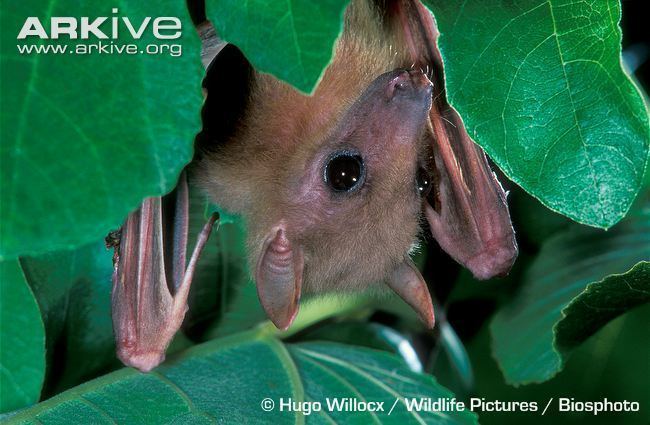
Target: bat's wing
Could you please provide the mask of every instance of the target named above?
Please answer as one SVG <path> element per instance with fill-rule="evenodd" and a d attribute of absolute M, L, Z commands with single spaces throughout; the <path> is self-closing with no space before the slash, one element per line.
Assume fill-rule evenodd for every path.
<path fill-rule="evenodd" d="M 165 222 L 167 217 L 163 213 L 163 200 L 159 197 L 145 199 L 137 210 L 129 215 L 121 230 L 119 241 L 110 241 L 115 249 L 112 296 L 112 316 L 118 356 L 124 364 L 147 372 L 164 360 L 166 349 L 181 325 L 187 308 L 187 298 L 196 263 L 209 235 L 217 216 L 213 215 L 208 221 L 199 235 L 194 252 L 186 269 L 185 262 L 188 228 L 188 189 L 184 172 L 176 189 L 174 213 L 169 218 L 173 225 L 167 226 Z M 171 227 L 172 235 L 168 234 Z"/>
<path fill-rule="evenodd" d="M 430 114 L 431 127 L 428 136 L 432 142 L 435 166 L 436 188 L 432 193 L 432 199 L 425 203 L 425 213 L 433 235 L 443 249 L 480 279 L 507 274 L 518 254 L 517 246 L 504 191 L 490 167 L 482 149 L 471 140 L 458 113 L 448 104 L 444 90 L 444 77 L 442 60 L 437 45 L 438 32 L 431 13 L 417 0 L 394 0 L 387 5 L 394 25 L 401 29 L 415 66 L 432 71 L 432 81 L 434 85 L 433 102 Z"/>

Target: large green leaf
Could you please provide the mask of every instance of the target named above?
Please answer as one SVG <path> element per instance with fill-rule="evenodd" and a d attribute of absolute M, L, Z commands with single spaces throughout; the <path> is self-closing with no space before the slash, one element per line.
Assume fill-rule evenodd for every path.
<path fill-rule="evenodd" d="M 469 133 L 509 177 L 550 208 L 586 224 L 606 228 L 620 220 L 628 210 L 640 187 L 647 158 L 650 135 L 648 112 L 639 92 L 622 69 L 620 57 L 621 40 L 619 0 L 590 1 L 580 0 L 525 0 L 490 2 L 480 0 L 452 1 L 425 0 L 433 11 L 441 33 L 440 48 L 445 64 L 447 97 L 463 118 Z"/>
<path fill-rule="evenodd" d="M 20 262 L 27 280 L 39 304 L 46 327 L 48 362 L 47 390 L 57 392 L 79 383 L 116 364 L 114 341 L 111 317 L 111 290 L 112 254 L 104 245 L 102 240 L 71 251 L 64 251 L 45 254 L 38 257 L 21 258 Z"/>
<path fill-rule="evenodd" d="M 391 415 L 386 414 L 396 399 L 427 397 L 454 397 L 450 392 L 437 384 L 432 377 L 411 372 L 394 356 L 377 351 L 330 343 L 310 343 L 284 345 L 278 340 L 257 332 L 240 334 L 200 345 L 171 358 L 166 364 L 147 374 L 138 373 L 132 369 L 123 369 L 70 390 L 12 417 L 11 423 L 38 421 L 43 424 L 96 423 L 288 423 L 348 423 L 351 419 L 358 423 L 400 423 L 475 424 L 476 417 L 468 412 L 444 414 L 423 412 L 410 414 L 402 402 L 398 402 Z M 325 397 L 353 397 L 360 401 L 384 401 L 385 412 L 326 412 Z M 298 412 L 279 411 L 281 398 L 297 401 L 320 401 L 324 411 L 305 416 Z M 267 398 L 273 400 L 276 408 L 264 412 L 260 403 Z"/>
<path fill-rule="evenodd" d="M 641 304 L 650 302 L 650 261 L 644 261 L 637 264 L 628 272 L 609 276 L 601 281 L 588 285 L 584 291 L 563 309 L 563 317 L 557 324 L 555 329 L 557 345 L 560 350 L 567 351 L 582 343 L 585 339 L 614 318 Z M 650 260 L 650 247 L 647 256 Z"/>
<path fill-rule="evenodd" d="M 207 0 L 210 19 L 214 22 L 220 37 L 238 46 L 257 70 L 267 72 L 305 92 L 311 92 L 316 85 L 332 58 L 334 42 L 342 30 L 342 17 L 349 0 L 288 0 L 276 1 L 254 0 L 249 1 L 227 0 Z"/>
<path fill-rule="evenodd" d="M 100 0 L 79 2 L 74 0 L 28 0 L 19 2 L 2 2 L 0 66 L 2 76 L 1 89 L 2 95 L 0 173 L 2 182 L 0 224 L 0 258 L 72 248 L 99 238 L 120 225 L 126 214 L 137 206 L 145 196 L 164 194 L 172 188 L 181 169 L 191 159 L 193 138 L 199 127 L 200 79 L 199 43 L 186 16 L 184 2 L 169 0 L 150 2 L 128 0 L 119 2 L 119 12 L 114 15 L 110 4 Z M 67 45 L 70 50 L 83 40 L 68 40 L 66 35 L 57 39 L 15 40 L 27 16 L 38 16 L 48 29 L 50 16 L 98 17 L 110 17 L 100 28 L 111 34 L 110 16 L 128 17 L 137 29 L 144 17 L 173 16 L 181 17 L 185 26 L 181 39 L 157 41 L 153 36 L 150 23 L 141 39 L 133 41 L 124 24 L 119 27 L 120 35 L 114 44 L 134 43 L 142 50 L 148 45 L 179 44 L 183 49 L 182 55 L 174 57 L 167 52 L 163 54 L 19 54 L 16 45 L 23 42 L 29 45 Z M 109 44 L 114 40 L 98 40 L 92 36 L 87 42 Z"/>
<path fill-rule="evenodd" d="M 0 266 L 0 413 L 28 406 L 38 401 L 45 374 L 45 330 L 38 305 L 28 285 L 17 261 L 1 261 Z"/>
<path fill-rule="evenodd" d="M 491 325 L 494 353 L 507 381 L 513 384 L 522 384 L 547 380 L 562 369 L 566 357 L 572 349 L 613 318 L 639 304 L 650 301 L 650 270 L 646 261 L 634 267 L 636 263 L 650 259 L 650 208 L 639 212 L 608 232 L 577 227 L 551 238 L 544 244 L 540 253 L 524 277 L 522 291 L 514 301 L 496 315 Z"/>
<path fill-rule="evenodd" d="M 485 327 L 469 342 L 468 349 L 476 375 L 475 394 L 488 400 L 500 400 L 504 402 L 528 400 L 536 400 L 540 410 L 536 413 L 511 411 L 507 413 L 485 412 L 480 414 L 480 421 L 482 425 L 633 425 L 648 425 L 648 415 L 643 406 L 650 405 L 649 381 L 644 377 L 650 376 L 650 344 L 646 344 L 648 332 L 648 319 L 650 315 L 650 304 L 646 304 L 610 322 L 594 336 L 586 341 L 573 351 L 563 370 L 552 379 L 540 384 L 514 387 L 506 383 L 493 357 L 486 355 L 490 350 L 489 328 Z M 639 412 L 595 414 L 587 412 L 559 412 L 557 397 L 569 397 L 582 401 L 602 400 L 604 396 L 609 400 L 633 400 L 640 403 L 641 408 Z M 539 415 L 551 397 L 555 397 L 544 416 Z"/>
<path fill-rule="evenodd" d="M 353 321 L 350 320 L 346 321 L 339 321 L 327 324 L 308 330 L 300 335 L 301 341 L 319 340 L 350 344 L 367 347 L 390 352 L 399 355 L 411 370 L 417 372 L 422 372 L 423 368 L 421 361 L 412 343 L 412 341 L 392 328 L 382 324 L 371 322 Z"/>

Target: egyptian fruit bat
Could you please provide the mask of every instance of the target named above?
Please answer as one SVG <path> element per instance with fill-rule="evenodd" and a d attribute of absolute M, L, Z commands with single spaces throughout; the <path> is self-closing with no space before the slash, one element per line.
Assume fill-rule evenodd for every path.
<path fill-rule="evenodd" d="M 304 94 L 272 76 L 254 71 L 238 49 L 230 44 L 219 51 L 208 69 L 204 85 L 208 95 L 202 112 L 203 129 L 197 138 L 198 151 L 191 177 L 223 208 L 242 215 L 247 222 L 250 263 L 264 310 L 278 328 L 287 329 L 297 313 L 301 294 L 358 290 L 385 283 L 415 309 L 426 325 L 434 326 L 432 301 L 424 280 L 408 256 L 415 249 L 424 218 L 441 247 L 481 279 L 506 273 L 516 257 L 517 249 L 503 190 L 492 173 L 482 151 L 469 139 L 457 114 L 447 105 L 443 90 L 442 66 L 435 42 L 437 34 L 431 14 L 417 1 L 353 0 L 345 13 L 344 30 L 336 45 L 334 58 L 312 96 Z"/>

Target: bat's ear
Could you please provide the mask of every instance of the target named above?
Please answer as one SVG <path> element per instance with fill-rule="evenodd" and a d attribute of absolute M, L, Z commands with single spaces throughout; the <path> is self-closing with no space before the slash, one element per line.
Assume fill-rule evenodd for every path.
<path fill-rule="evenodd" d="M 397 266 L 387 281 L 387 285 L 408 304 L 414 309 L 424 324 L 429 328 L 433 328 L 435 323 L 434 312 L 432 301 L 427 285 L 417 268 L 410 259 L 407 258 Z"/>
<path fill-rule="evenodd" d="M 303 276 L 304 258 L 302 248 L 293 244 L 288 237 L 285 223 L 280 223 L 271 230 L 265 239 L 255 272 L 255 278 L 259 300 L 267 315 L 277 328 L 285 330 L 291 325 L 298 311 Z"/>

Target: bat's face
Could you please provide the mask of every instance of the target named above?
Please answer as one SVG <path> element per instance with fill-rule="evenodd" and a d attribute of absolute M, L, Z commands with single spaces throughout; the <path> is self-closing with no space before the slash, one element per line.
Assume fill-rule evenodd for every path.
<path fill-rule="evenodd" d="M 423 199 L 433 184 L 429 172 L 432 147 L 424 136 L 432 100 L 432 84 L 421 71 L 401 69 L 385 73 L 369 82 L 365 72 L 345 72 L 351 66 L 344 58 L 330 67 L 313 96 L 306 96 L 270 76 L 254 74 L 246 108 L 236 124 L 234 133 L 225 140 L 207 123 L 228 121 L 230 109 L 222 107 L 224 94 L 233 82 L 218 66 L 206 79 L 208 93 L 219 93 L 216 97 L 209 94 L 203 110 L 204 129 L 200 139 L 217 141 L 197 164 L 195 176 L 216 202 L 226 209 L 242 214 L 247 221 L 249 256 L 261 303 L 271 320 L 280 328 L 287 328 L 296 315 L 301 292 L 329 292 L 366 288 L 369 284 L 385 282 L 419 313 L 425 323 L 433 327 L 433 309 L 426 284 L 407 255 L 417 240 L 423 208 Z"/>
<path fill-rule="evenodd" d="M 303 163 L 297 167 L 304 171 L 289 181 L 278 211 L 282 217 L 275 217 L 272 223 L 285 222 L 287 236 L 294 246 L 300 246 L 304 253 L 304 288 L 309 291 L 328 291 L 366 286 L 370 283 L 385 281 L 397 265 L 401 263 L 417 239 L 423 198 L 432 185 L 428 167 L 429 154 L 423 137 L 431 102 L 431 82 L 419 71 L 397 70 L 378 76 L 341 116 L 333 127 L 318 143 L 308 147 L 309 152 L 298 155 Z"/>

